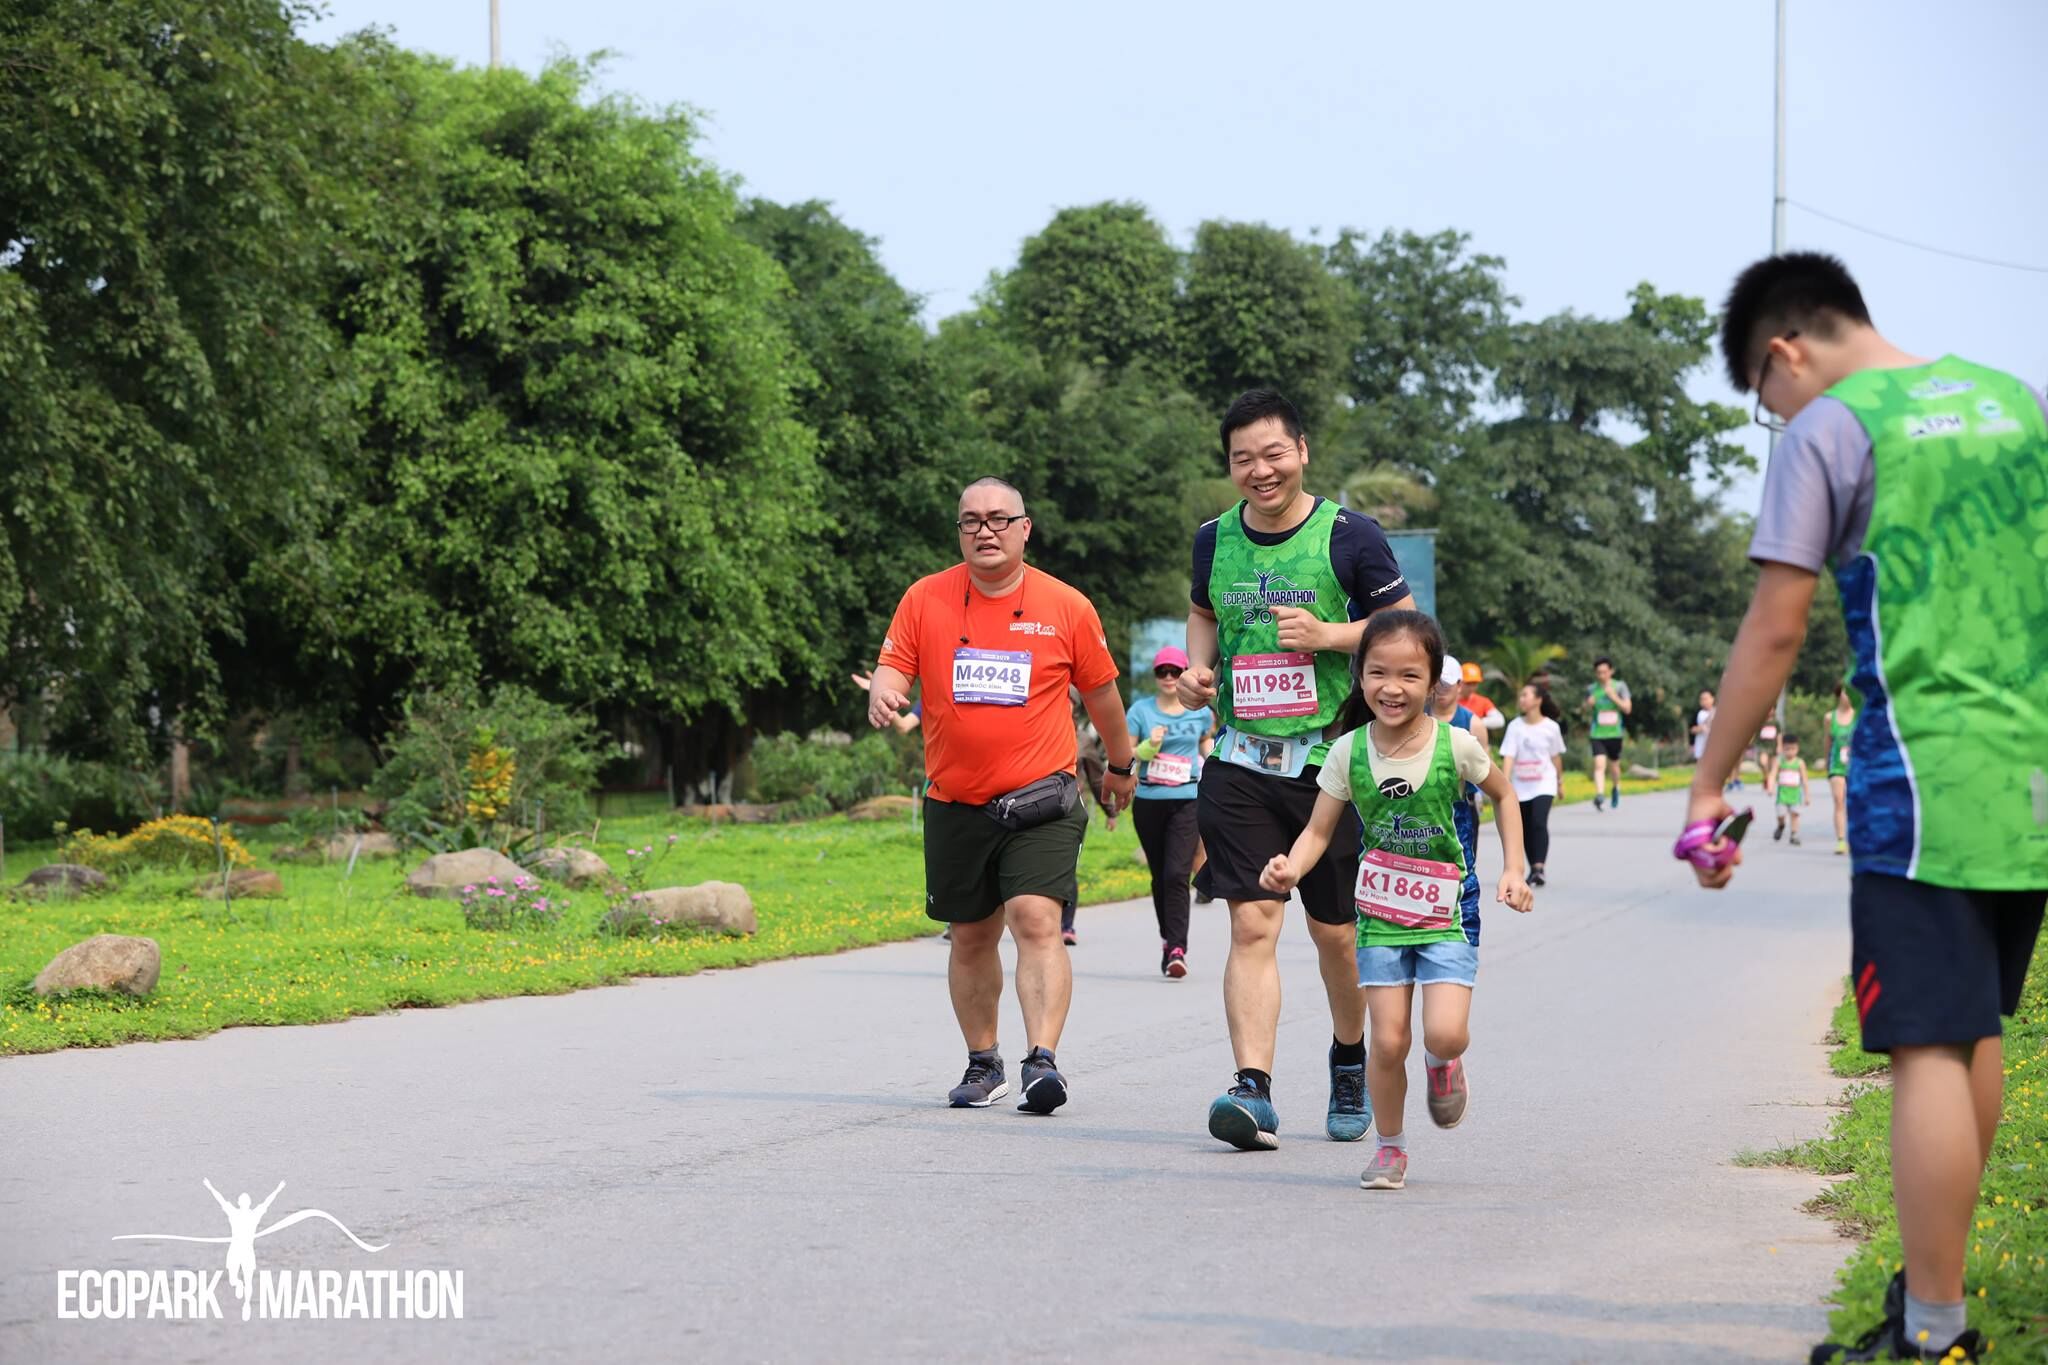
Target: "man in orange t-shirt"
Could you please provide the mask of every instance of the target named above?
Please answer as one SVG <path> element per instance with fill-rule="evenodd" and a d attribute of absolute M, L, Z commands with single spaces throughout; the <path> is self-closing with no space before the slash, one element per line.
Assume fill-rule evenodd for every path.
<path fill-rule="evenodd" d="M 998 947 L 1006 922 L 1017 945 L 1016 987 L 1029 1049 L 1021 1066 L 1022 1110 L 1049 1114 L 1068 1097 L 1054 1057 L 1071 998 L 1071 968 L 1061 936 L 1061 906 L 1076 899 L 1078 853 L 1088 820 L 1076 786 L 1076 735 L 1067 689 L 1075 687 L 1108 748 L 1102 800 L 1112 813 L 1129 805 L 1135 785 L 1132 746 L 1116 681 L 1118 672 L 1093 605 L 1078 590 L 1022 562 L 1031 524 L 1018 489 L 999 479 L 983 478 L 962 491 L 958 523 L 964 563 L 913 583 L 896 610 L 871 681 L 869 718 L 880 729 L 905 708 L 913 681 L 920 685 L 928 787 L 924 802 L 927 914 L 951 925 L 949 981 L 954 1009 L 969 1050 L 967 1073 L 948 1097 L 953 1107 L 987 1107 L 1009 1091 L 997 1042 L 998 1007 L 1004 982 Z M 1011 795 L 1019 798 L 1008 819 L 997 819 Z"/>

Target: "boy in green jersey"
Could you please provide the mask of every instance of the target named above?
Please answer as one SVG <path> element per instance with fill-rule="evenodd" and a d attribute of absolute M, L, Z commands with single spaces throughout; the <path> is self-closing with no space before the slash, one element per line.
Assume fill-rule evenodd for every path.
<path fill-rule="evenodd" d="M 1780 742 L 1781 758 L 1775 798 L 1777 808 L 1774 840 L 1785 837 L 1789 820 L 1789 841 L 1794 846 L 1800 845 L 1799 820 L 1801 808 L 1810 801 L 1806 766 L 1799 754 L 1799 745 L 1796 736 L 1785 734 Z"/>
<path fill-rule="evenodd" d="M 1966 1325 L 1962 1282 L 1974 1208 L 2002 1106 L 2002 1016 L 2016 1009 L 2048 897 L 2048 410 L 2020 380 L 1949 355 L 1931 361 L 1906 354 L 1876 331 L 1855 281 L 1832 256 L 1798 252 L 1758 261 L 1738 278 L 1725 305 L 1721 344 L 1731 380 L 1758 395 L 1759 420 L 1783 431 L 1768 472 L 1750 556 L 1761 567 L 1752 602 L 1725 666 L 1718 717 L 1693 782 L 1687 836 L 1731 814 L 1720 793 L 1745 739 L 1764 721 L 1800 650 L 1820 568 L 1832 563 L 1855 661 L 1850 682 L 1863 703 L 1850 738 L 1846 779 L 1851 877 L 1852 977 L 1866 1050 L 1890 1053 L 1893 1075 L 1892 1170 L 1905 1267 L 1886 1295 L 1884 1320 L 1855 1343 L 1816 1346 L 1813 1362 L 1977 1357 L 1982 1342 Z M 1694 862 L 1703 885 L 1725 886 L 1740 858 Z"/>

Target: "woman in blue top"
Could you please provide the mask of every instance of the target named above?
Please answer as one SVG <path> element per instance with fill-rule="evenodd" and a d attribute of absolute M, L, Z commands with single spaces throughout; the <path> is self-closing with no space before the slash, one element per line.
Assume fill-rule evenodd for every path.
<path fill-rule="evenodd" d="M 1153 668 L 1158 694 L 1136 699 L 1126 715 L 1140 765 L 1132 818 L 1151 871 L 1152 896 L 1162 938 L 1161 972 L 1169 979 L 1180 980 L 1187 972 L 1186 954 L 1189 923 L 1190 880 L 1198 842 L 1195 800 L 1201 765 L 1213 745 L 1214 713 L 1207 707 L 1190 710 L 1179 701 L 1175 684 L 1188 665 L 1188 656 L 1178 647 L 1168 646 L 1158 651 Z"/>

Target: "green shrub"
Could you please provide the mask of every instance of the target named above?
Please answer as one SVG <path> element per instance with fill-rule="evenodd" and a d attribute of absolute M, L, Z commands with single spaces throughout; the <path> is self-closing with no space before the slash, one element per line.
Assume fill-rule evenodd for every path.
<path fill-rule="evenodd" d="M 0 755 L 0 813 L 8 838 L 24 841 L 48 839 L 56 835 L 58 826 L 126 831 L 152 815 L 157 795 L 150 776 L 107 764 L 33 755 Z"/>
<path fill-rule="evenodd" d="M 404 719 L 388 741 L 386 761 L 372 780 L 370 792 L 387 802 L 386 825 L 419 837 L 438 826 L 461 826 L 481 820 L 500 829 L 529 827 L 538 816 L 553 830 L 586 822 L 603 744 L 591 720 L 514 685 L 504 685 L 484 699 L 462 691 L 423 691 L 407 699 Z M 477 805 L 477 756 L 510 756 L 510 766 L 492 766 L 489 805 Z"/>
<path fill-rule="evenodd" d="M 756 798 L 768 802 L 796 802 L 798 816 L 845 810 L 873 796 L 900 791 L 915 783 L 905 779 L 903 754 L 896 743 L 881 734 L 871 734 L 843 743 L 823 731 L 807 736 L 786 733 L 758 741 L 751 750 Z"/>

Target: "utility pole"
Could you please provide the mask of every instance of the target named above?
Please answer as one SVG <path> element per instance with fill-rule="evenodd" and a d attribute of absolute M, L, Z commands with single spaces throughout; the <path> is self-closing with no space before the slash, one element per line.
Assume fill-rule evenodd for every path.
<path fill-rule="evenodd" d="M 1772 255 L 1783 254 L 1786 242 L 1786 15 L 1788 0 L 1776 0 L 1775 83 L 1774 116 L 1774 188 L 1772 226 Z M 1784 730 L 1787 705 L 1787 690 L 1782 686 L 1775 710 L 1776 722 L 1781 736 Z M 1774 458 L 1780 434 L 1774 429 L 1769 436 L 1769 456 Z"/>
<path fill-rule="evenodd" d="M 489 8 L 490 16 L 490 69 L 495 70 L 501 66 L 500 20 L 500 0 L 490 0 Z M 1780 0 L 1780 83 L 1782 104 L 1782 12 L 1783 0 Z M 1782 204 L 1782 177 L 1779 185 Z M 1780 139 L 1782 156 L 1782 126 Z M 1779 214 L 1782 218 L 1782 207 Z"/>

